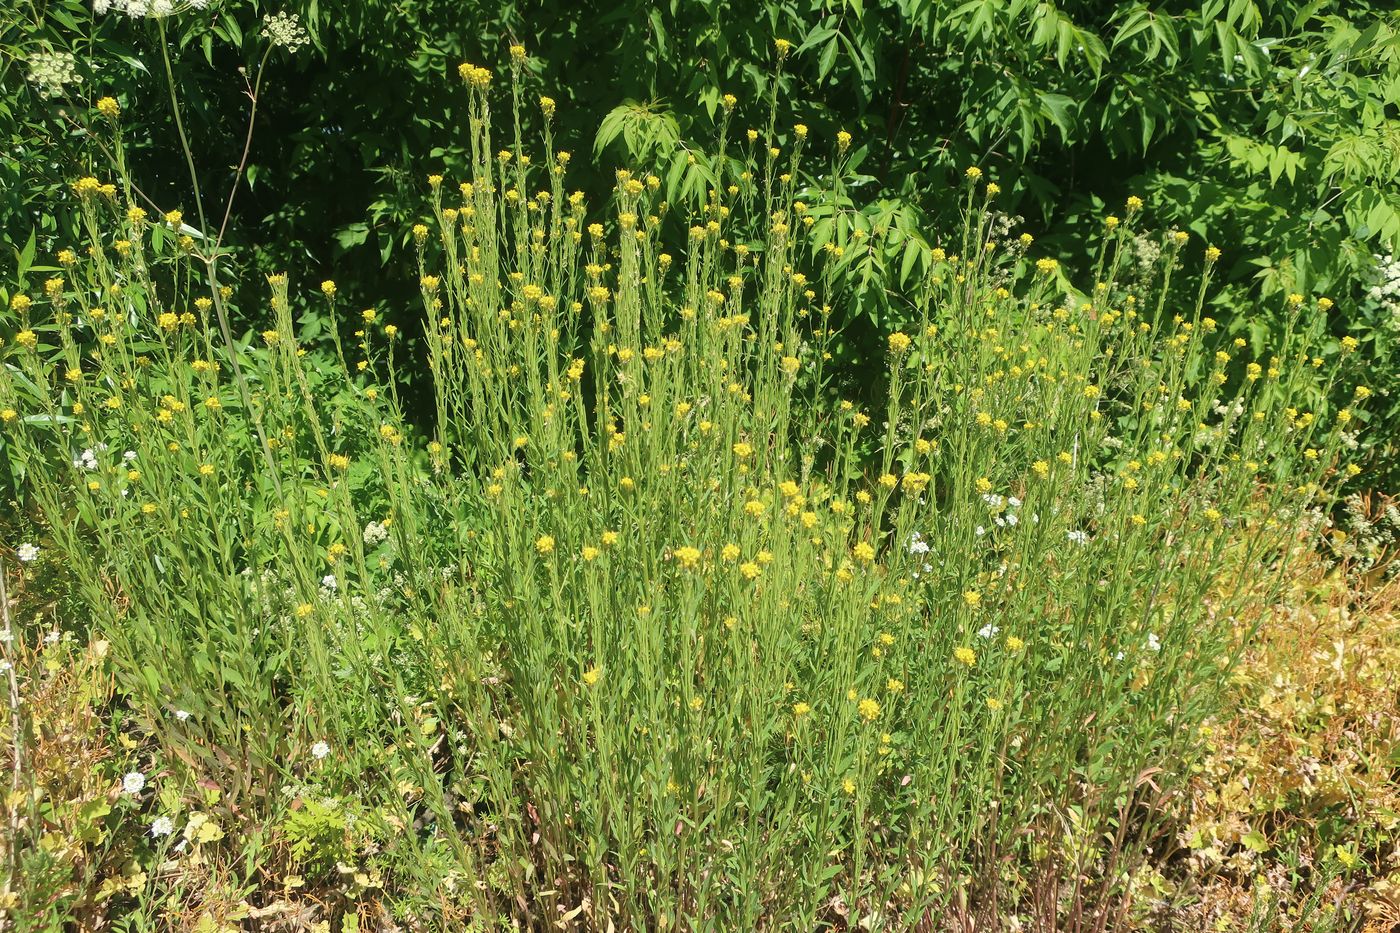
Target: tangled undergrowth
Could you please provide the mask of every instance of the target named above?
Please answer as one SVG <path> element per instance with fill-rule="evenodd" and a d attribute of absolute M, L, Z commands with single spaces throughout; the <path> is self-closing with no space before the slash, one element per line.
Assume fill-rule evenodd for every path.
<path fill-rule="evenodd" d="M 0 423 L 48 539 L 17 556 L 61 563 L 79 611 L 51 641 L 24 618 L 10 621 L 14 787 L 8 800 L 7 916 L 29 930 L 120 916 L 126 928 L 495 929 L 1122 929 L 1151 922 L 1152 854 L 1178 831 L 1172 815 L 1217 730 L 1240 648 L 1239 626 L 1285 593 L 1294 555 L 1326 529 L 1370 391 L 1349 350 L 1326 334 L 1327 299 L 1292 296 L 1270 352 L 1253 360 L 1201 310 L 1218 248 L 1202 250 L 1203 287 L 1189 296 L 1171 286 L 1190 237 L 1165 230 L 1154 276 L 1129 262 L 1141 201 L 1106 221 L 1093 282 L 1080 292 L 994 209 L 998 188 L 972 166 L 959 193 L 966 216 L 907 299 L 917 325 L 888 333 L 887 382 L 873 411 L 831 394 L 831 272 L 876 236 L 856 215 L 818 215 L 805 192 L 825 185 L 841 203 L 849 136 L 838 133 L 813 171 L 805 126 L 785 152 L 761 129 L 734 132 L 736 101 L 725 99 L 715 154 L 694 153 L 686 202 L 667 204 L 645 169 L 618 171 L 611 205 L 592 216 L 549 132 L 555 102 L 539 99 L 540 147 L 527 147 L 519 83 L 511 82 L 514 133 L 504 149 L 492 142 L 492 73 L 465 64 L 473 171 L 465 180 L 429 176 L 424 221 L 411 229 L 420 263 L 422 358 L 404 345 L 405 309 L 345 307 L 333 281 L 318 289 L 334 319 L 333 354 L 317 355 L 298 335 L 294 277 L 272 275 L 264 327 L 236 340 L 219 255 L 176 208 L 147 212 L 127 180 L 75 182 L 88 241 L 58 255 L 56 275 L 10 297 L 0 381 Z M 58 753 L 46 712 L 31 702 L 48 670 L 111 686 L 78 694 L 59 731 L 91 754 L 60 784 L 37 768 Z M 421 431 L 404 415 L 396 372 L 422 363 L 433 376 L 433 410 Z M 121 153 L 119 107 L 97 104 L 116 153 Z M 667 224 L 687 231 L 683 256 L 660 247 Z M 95 720 L 107 724 L 117 745 L 88 740 Z M 87 826 L 96 850 L 71 841 Z"/>
<path fill-rule="evenodd" d="M 1189 853 L 1191 885 L 1199 894 L 1183 929 L 1342 930 L 1390 931 L 1400 925 L 1400 851 L 1395 838 L 1400 822 L 1400 787 L 1394 779 L 1400 759 L 1400 586 L 1382 576 L 1359 577 L 1314 555 L 1300 555 L 1282 604 L 1264 609 L 1245 632 L 1247 648 L 1233 679 L 1238 711 L 1209 728 L 1207 755 L 1192 780 L 1191 806 L 1178 841 Z"/>

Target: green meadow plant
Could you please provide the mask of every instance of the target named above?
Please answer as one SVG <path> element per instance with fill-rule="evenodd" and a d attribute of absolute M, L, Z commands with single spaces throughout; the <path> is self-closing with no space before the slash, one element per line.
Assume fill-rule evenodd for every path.
<path fill-rule="evenodd" d="M 814 241 L 810 192 L 843 194 L 851 137 L 818 143 L 803 126 L 736 133 L 723 100 L 714 154 L 692 154 L 693 195 L 671 204 L 645 166 L 618 170 L 611 203 L 594 211 L 566 185 L 570 157 L 551 136 L 554 101 L 523 99 L 524 48 L 511 48 L 509 134 L 497 143 L 490 70 L 463 64 L 472 168 L 464 179 L 430 176 L 416 243 L 425 359 L 403 349 L 404 310 L 347 307 L 331 280 L 318 289 L 335 323 L 334 357 L 319 362 L 300 344 L 291 309 L 306 288 L 284 273 L 269 277 L 265 330 L 239 343 L 219 324 L 222 295 L 181 215 L 153 216 L 97 177 L 75 182 L 86 240 L 57 257 L 63 273 L 9 301 L 0 377 L 0 429 L 109 650 L 126 704 L 161 752 L 171 828 L 199 859 L 271 822 L 284 827 L 306 878 L 347 875 L 326 911 L 428 930 L 505 922 L 597 929 L 1006 928 L 1015 918 L 1048 929 L 1115 929 L 1232 668 L 1235 617 L 1258 592 L 1226 571 L 1244 565 L 1267 579 L 1324 524 L 1368 391 L 1342 357 L 1322 358 L 1328 300 L 1289 296 L 1276 342 L 1255 360 L 1202 312 L 1219 251 L 1166 231 L 1154 280 L 1127 275 L 1143 204 L 1133 197 L 1095 243 L 1095 279 L 1077 292 L 994 207 L 1000 189 L 973 166 L 957 191 L 964 219 L 905 297 L 913 326 L 887 334 L 882 404 L 867 410 L 831 395 L 832 270 L 863 238 Z M 409 426 L 396 373 L 427 364 L 435 410 Z M 1200 261 L 1200 290 L 1182 295 L 1173 272 Z M 1338 385 L 1355 393 L 1352 409 L 1323 408 Z M 683 253 L 661 246 L 668 226 L 685 231 Z"/>

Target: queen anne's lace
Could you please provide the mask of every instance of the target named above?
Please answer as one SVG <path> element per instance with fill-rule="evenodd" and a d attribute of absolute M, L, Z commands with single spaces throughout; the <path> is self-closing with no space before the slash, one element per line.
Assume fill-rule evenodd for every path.
<path fill-rule="evenodd" d="M 1400 261 L 1393 253 L 1384 256 L 1376 255 L 1376 279 L 1367 294 L 1370 299 L 1377 302 L 1389 316 L 1388 324 L 1391 329 L 1400 331 Z"/>
<path fill-rule="evenodd" d="M 109 13 L 125 15 L 134 18 L 155 18 L 169 16 L 188 9 L 203 10 L 209 5 L 210 0 L 184 0 L 178 4 L 176 0 L 93 0 L 93 9 L 95 14 L 104 15 Z"/>
<path fill-rule="evenodd" d="M 309 43 L 309 37 L 296 14 L 279 13 L 265 16 L 261 35 L 268 40 L 273 46 L 282 47 L 292 52 Z"/>
<path fill-rule="evenodd" d="M 60 96 L 68 85 L 76 85 L 82 81 L 81 76 L 77 74 L 75 57 L 69 52 L 37 52 L 30 56 L 27 80 L 36 87 L 40 95 L 46 99 Z"/>

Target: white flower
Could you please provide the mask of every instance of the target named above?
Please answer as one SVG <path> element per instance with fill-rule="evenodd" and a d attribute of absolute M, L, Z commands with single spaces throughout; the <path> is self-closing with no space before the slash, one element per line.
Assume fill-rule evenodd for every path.
<path fill-rule="evenodd" d="M 1012 496 L 1007 499 L 1007 504 L 1012 508 L 1018 508 L 1022 505 L 1022 500 L 1015 496 Z"/>
<path fill-rule="evenodd" d="M 13 642 L 13 632 L 8 626 L 6 628 L 0 631 L 0 643 L 9 644 Z"/>
<path fill-rule="evenodd" d="M 322 588 L 331 592 L 336 592 L 338 585 L 337 579 L 334 574 L 327 574 L 322 578 L 321 585 Z"/>
<path fill-rule="evenodd" d="M 264 24 L 260 34 L 274 46 L 287 48 L 291 53 L 309 43 L 309 37 L 304 27 L 300 24 L 298 15 L 280 12 L 272 15 L 265 15 L 263 19 Z"/>
<path fill-rule="evenodd" d="M 138 771 L 134 771 L 126 774 L 123 779 L 122 784 L 124 792 L 131 795 L 139 794 L 145 786 L 146 780 L 144 774 Z"/>
<path fill-rule="evenodd" d="M 152 821 L 150 828 L 150 832 L 153 837 L 160 837 L 169 836 L 173 831 L 173 823 L 169 817 L 163 816 L 159 816 Z"/>
<path fill-rule="evenodd" d="M 1147 637 L 1146 644 L 1149 650 L 1156 652 L 1161 650 L 1162 644 L 1158 637 L 1153 633 L 1149 633 Z"/>
<path fill-rule="evenodd" d="M 999 627 L 993 624 L 988 623 L 977 632 L 977 636 L 985 640 L 993 638 L 999 633 Z"/>
<path fill-rule="evenodd" d="M 152 17 L 168 16 L 173 10 L 173 5 L 172 0 L 151 0 L 149 11 Z"/>
<path fill-rule="evenodd" d="M 1014 526 L 1018 524 L 1019 520 L 1018 516 L 1014 514 L 1008 514 L 1005 521 L 1007 525 Z"/>
<path fill-rule="evenodd" d="M 90 471 L 97 469 L 98 465 L 93 448 L 87 448 L 79 456 L 73 460 L 73 467 Z"/>
<path fill-rule="evenodd" d="M 983 526 L 979 525 L 975 530 L 976 536 L 980 537 L 985 535 L 986 531 Z"/>
<path fill-rule="evenodd" d="M 82 79 L 76 72 L 76 58 L 69 52 L 36 52 L 30 55 L 28 62 L 29 66 L 28 80 L 35 85 L 41 97 L 47 99 L 62 96 L 66 86 L 81 83 Z"/>
<path fill-rule="evenodd" d="M 49 645 L 55 644 L 61 639 L 61 632 L 57 629 L 55 629 L 46 634 L 44 641 Z"/>
<path fill-rule="evenodd" d="M 182 722 L 187 721 L 190 717 L 190 713 L 186 710 L 182 709 L 178 709 L 175 713 L 175 717 Z"/>
<path fill-rule="evenodd" d="M 375 521 L 370 521 L 365 526 L 362 537 L 365 544 L 372 547 L 386 540 L 388 536 L 388 529 L 382 524 Z"/>
<path fill-rule="evenodd" d="M 134 461 L 137 457 L 137 453 L 133 450 L 128 450 L 123 453 L 123 460 L 128 463 Z"/>
<path fill-rule="evenodd" d="M 8 673 L 11 669 L 11 663 L 6 660 L 0 660 L 0 673 Z"/>
<path fill-rule="evenodd" d="M 1087 543 L 1089 536 L 1086 531 L 1078 530 L 1067 532 L 1067 537 L 1071 542 L 1082 545 Z"/>
<path fill-rule="evenodd" d="M 927 543 L 918 532 L 913 532 L 909 541 L 908 549 L 911 554 L 924 554 L 928 553 L 930 549 Z"/>
<path fill-rule="evenodd" d="M 330 751 L 329 745 L 323 741 L 318 741 L 312 746 L 311 751 L 312 756 L 318 760 L 321 760 L 327 757 Z"/>
<path fill-rule="evenodd" d="M 19 560 L 23 562 L 31 562 L 38 558 L 39 552 L 39 548 L 35 545 L 31 543 L 25 543 L 20 545 L 16 550 L 16 554 Z"/>

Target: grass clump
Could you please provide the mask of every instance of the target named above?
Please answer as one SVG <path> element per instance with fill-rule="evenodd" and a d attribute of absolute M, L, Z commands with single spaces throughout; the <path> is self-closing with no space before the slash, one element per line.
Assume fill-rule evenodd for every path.
<path fill-rule="evenodd" d="M 427 928 L 508 921 L 593 928 L 904 929 L 920 924 L 1114 926 L 1232 670 L 1238 614 L 1258 593 L 1225 572 L 1244 565 L 1273 580 L 1286 553 L 1320 528 L 1368 390 L 1343 412 L 1323 401 L 1348 371 L 1311 302 L 1292 296 L 1268 356 L 1247 360 L 1171 277 L 1189 249 L 1185 233 L 1165 232 L 1156 278 L 1128 277 L 1138 200 L 1105 225 L 1092 284 L 1079 292 L 994 210 L 997 188 L 971 167 L 959 192 L 966 218 L 907 298 L 911 325 L 887 335 L 887 380 L 869 409 L 833 395 L 831 275 L 879 233 L 806 207 L 809 190 L 843 190 L 847 137 L 817 160 L 805 126 L 789 151 L 768 145 L 771 131 L 734 132 L 726 103 L 715 154 L 694 153 L 688 199 L 666 204 L 646 170 L 618 171 L 610 205 L 597 214 L 565 184 L 568 154 L 556 152 L 544 99 L 541 149 L 526 148 L 520 87 L 513 82 L 514 132 L 503 149 L 492 139 L 491 72 L 464 64 L 473 167 L 469 179 L 430 178 L 424 221 L 412 229 L 420 267 L 422 358 L 404 345 L 405 310 L 348 308 L 333 281 L 319 286 L 336 322 L 333 357 L 303 347 L 293 322 L 293 277 L 271 276 L 265 327 L 243 342 L 232 339 L 217 255 L 182 227 L 94 178 L 76 182 L 87 234 L 39 291 L 10 299 L 0 417 L 24 481 L 110 653 L 119 691 L 156 770 L 134 794 L 246 910 L 204 912 L 216 926 L 305 897 L 310 921 Z M 426 364 L 434 410 L 410 420 L 395 373 Z M 259 871 L 294 874 L 296 884 L 247 882 Z M 684 253 L 665 252 L 666 229 L 686 230 Z M 814 251 L 813 227 L 838 230 Z"/>

